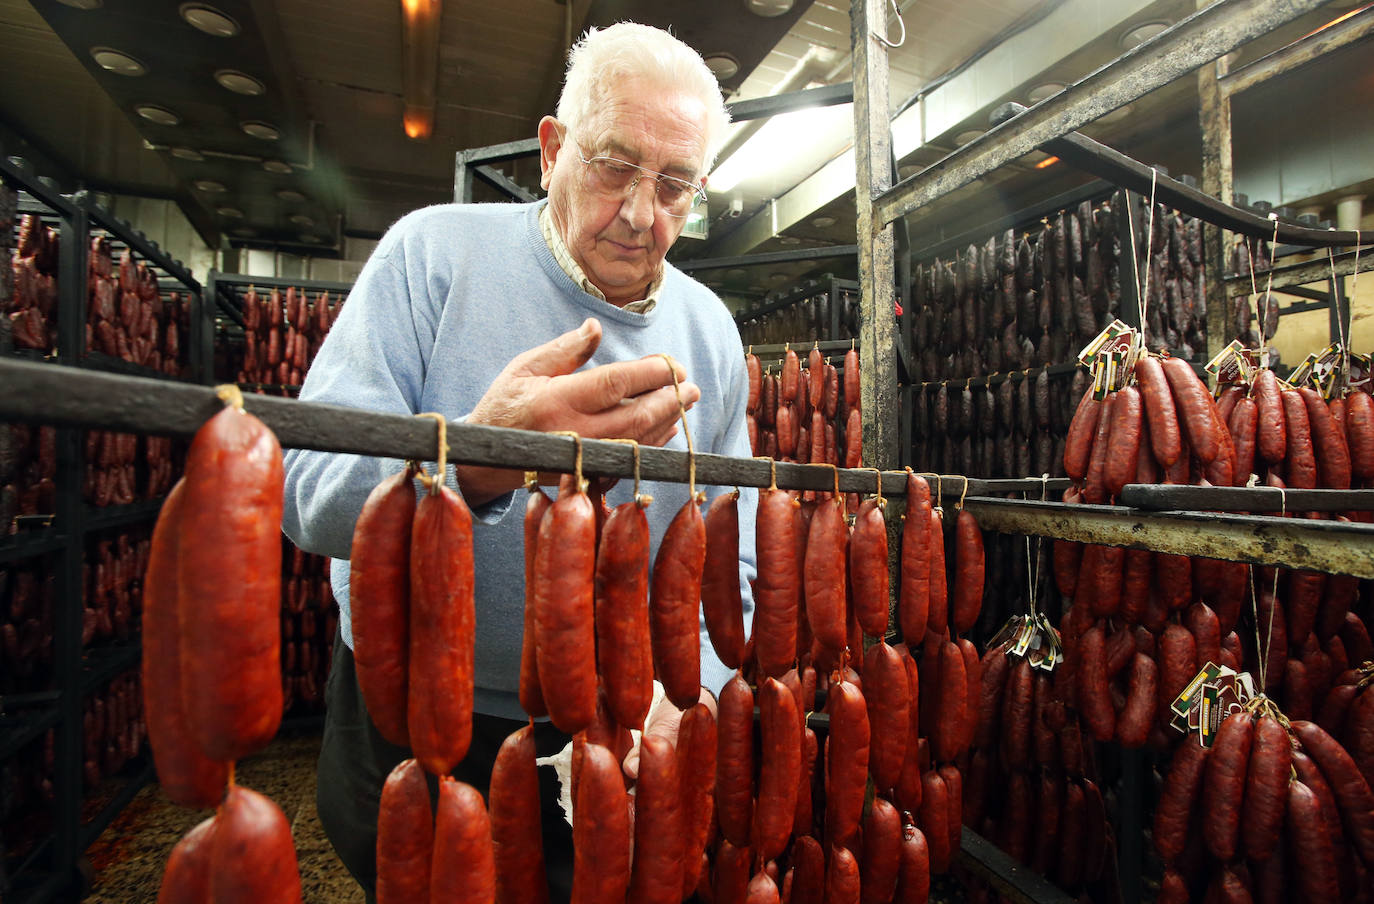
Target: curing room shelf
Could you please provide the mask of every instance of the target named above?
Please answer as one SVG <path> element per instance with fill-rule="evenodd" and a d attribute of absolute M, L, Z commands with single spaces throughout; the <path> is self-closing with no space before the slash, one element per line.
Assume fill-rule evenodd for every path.
<path fill-rule="evenodd" d="M 0 761 L 6 760 L 34 740 L 56 725 L 60 717 L 60 712 L 54 702 L 40 710 L 0 715 Z"/>
<path fill-rule="evenodd" d="M 86 650 L 83 656 L 82 695 L 87 695 L 127 670 L 139 665 L 141 653 L 141 640 L 136 636 L 128 640 L 103 645 Z"/>
<path fill-rule="evenodd" d="M 111 796 L 102 802 L 92 816 L 81 826 L 78 838 L 80 849 L 85 850 L 99 837 L 121 811 L 128 805 L 141 789 L 155 779 L 155 769 L 151 755 L 146 746 L 136 758 L 124 767 L 120 775 L 107 778 L 93 794 L 99 794 L 109 783 L 118 782 Z"/>
<path fill-rule="evenodd" d="M 166 497 L 160 496 L 156 498 L 117 506 L 95 507 L 87 507 L 84 511 L 84 529 L 88 532 L 99 531 L 136 524 L 156 518 Z"/>
<path fill-rule="evenodd" d="M 61 549 L 67 540 L 67 534 L 55 528 L 50 527 L 19 533 L 11 536 L 0 538 L 0 565 L 6 564 L 51 553 Z"/>

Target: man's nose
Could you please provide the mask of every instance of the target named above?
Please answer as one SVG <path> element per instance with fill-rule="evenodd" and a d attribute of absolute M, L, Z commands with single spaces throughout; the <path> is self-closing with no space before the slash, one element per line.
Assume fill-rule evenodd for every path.
<path fill-rule="evenodd" d="M 634 231 L 646 231 L 652 226 L 655 214 L 657 180 L 640 173 L 632 183 L 622 204 L 621 214 Z"/>

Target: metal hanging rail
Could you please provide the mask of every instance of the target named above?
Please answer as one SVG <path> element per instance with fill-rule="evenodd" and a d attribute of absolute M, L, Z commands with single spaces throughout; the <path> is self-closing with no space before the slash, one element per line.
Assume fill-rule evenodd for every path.
<path fill-rule="evenodd" d="M 1374 525 L 1206 512 L 1146 512 L 1115 506 L 1095 506 L 995 498 L 994 494 L 1017 493 L 1040 497 L 1062 488 L 1065 482 L 1042 479 L 987 480 L 953 475 L 929 475 L 936 499 L 949 508 L 962 500 L 986 529 L 1169 552 L 1374 577 Z M 223 406 L 211 387 L 167 382 L 15 360 L 0 360 L 0 381 L 14 390 L 0 398 L 0 418 L 143 433 L 190 435 Z M 402 459 L 435 460 L 438 428 L 432 420 L 249 394 L 244 404 L 276 433 L 283 446 Z M 572 472 L 576 445 L 566 436 L 450 422 L 448 432 L 450 461 L 490 466 Z M 775 466 L 778 487 L 827 491 L 834 486 L 836 470 L 842 492 L 872 493 L 880 476 L 874 469 L 835 469 L 830 466 L 780 462 Z M 772 482 L 769 461 L 702 454 L 696 456 L 696 479 L 700 484 L 766 487 Z M 598 476 L 633 477 L 635 456 L 628 445 L 605 440 L 582 441 L 583 473 Z M 686 452 L 648 447 L 641 449 L 642 478 L 685 483 L 689 462 Z M 899 498 L 905 492 L 906 472 L 888 470 L 880 473 L 883 494 Z"/>

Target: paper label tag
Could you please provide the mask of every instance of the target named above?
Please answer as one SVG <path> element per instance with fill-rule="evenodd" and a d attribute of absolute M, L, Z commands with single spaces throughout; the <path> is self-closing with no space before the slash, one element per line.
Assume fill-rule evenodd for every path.
<path fill-rule="evenodd" d="M 1253 679 L 1248 672 L 1237 673 L 1229 668 L 1208 662 L 1170 706 L 1174 715 L 1170 722 L 1171 726 L 1181 733 L 1194 733 L 1200 746 L 1211 747 L 1220 724 L 1227 716 L 1238 710 L 1256 694 Z"/>
<path fill-rule="evenodd" d="M 1178 715 L 1186 717 L 1194 706 L 1203 686 L 1216 680 L 1223 671 L 1231 671 L 1209 661 L 1203 668 L 1189 683 L 1171 704 L 1171 710 Z"/>
<path fill-rule="evenodd" d="M 1117 318 L 1105 328 L 1080 351 L 1077 361 L 1086 368 L 1092 366 L 1093 359 L 1114 352 L 1124 353 L 1133 345 L 1136 331 Z"/>
<path fill-rule="evenodd" d="M 1257 368 L 1254 352 L 1241 344 L 1239 340 L 1234 340 L 1222 350 L 1203 368 L 1217 379 L 1219 391 L 1223 384 L 1237 383 L 1246 384 L 1252 381 Z"/>
<path fill-rule="evenodd" d="M 1353 390 L 1369 392 L 1371 388 L 1371 373 L 1374 369 L 1371 365 L 1371 356 L 1350 353 L 1349 358 L 1349 367 L 1347 373 L 1347 386 Z"/>

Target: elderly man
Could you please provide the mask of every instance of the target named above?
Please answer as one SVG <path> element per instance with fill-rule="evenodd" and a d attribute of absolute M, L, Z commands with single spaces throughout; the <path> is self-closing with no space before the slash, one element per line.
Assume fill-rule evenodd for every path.
<path fill-rule="evenodd" d="M 375 250 L 304 383 L 302 399 L 400 413 L 437 412 L 472 423 L 540 430 L 572 430 L 586 437 L 629 437 L 647 444 L 687 448 L 678 428 L 680 391 L 696 451 L 748 457 L 745 415 L 747 384 L 739 335 L 726 309 L 713 294 L 663 260 L 703 192 L 704 180 L 728 123 L 718 87 L 697 53 L 661 30 L 624 23 L 590 33 L 573 49 L 557 115 L 538 124 L 545 202 L 530 204 L 441 205 L 414 212 L 396 223 Z M 354 523 L 371 488 L 402 466 L 395 461 L 295 450 L 286 458 L 286 532 L 300 547 L 333 556 L 332 579 L 342 616 L 329 683 L 318 792 L 320 817 L 341 859 L 371 896 L 375 881 L 375 828 L 380 790 L 389 770 L 409 752 L 386 743 L 377 733 L 358 690 L 351 651 L 347 560 Z M 501 740 L 526 721 L 517 698 L 524 602 L 522 504 L 514 504 L 520 471 L 459 466 L 447 475 L 474 511 L 477 613 L 475 717 L 472 746 L 455 774 L 484 791 Z M 546 847 L 555 899 L 570 883 L 567 833 L 550 788 L 544 791 Z M 647 484 L 653 548 L 688 495 L 685 484 Z M 741 495 L 741 583 L 750 617 L 755 492 Z M 702 629 L 702 681 L 706 692 L 719 690 L 731 674 L 714 655 Z M 544 755 L 568 741 L 547 723 L 538 723 L 535 742 Z M 676 712 L 659 706 L 649 719 L 672 736 Z M 608 495 L 611 505 L 630 498 L 623 484 Z M 677 361 L 677 389 L 662 353 Z"/>

